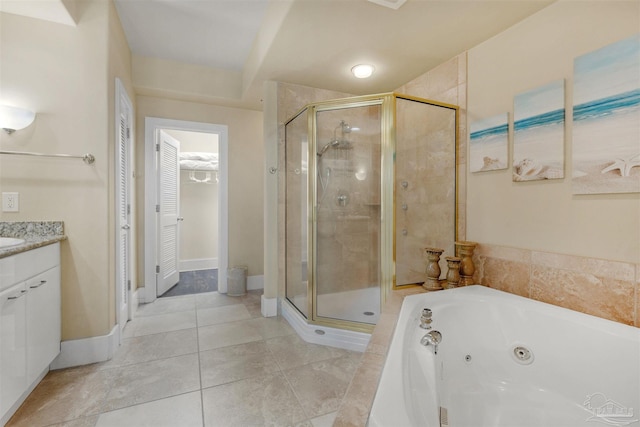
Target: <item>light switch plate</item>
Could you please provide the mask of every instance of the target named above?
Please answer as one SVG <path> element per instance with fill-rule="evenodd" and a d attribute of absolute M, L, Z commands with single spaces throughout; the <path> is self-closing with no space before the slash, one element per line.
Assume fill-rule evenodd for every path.
<path fill-rule="evenodd" d="M 19 193 L 15 192 L 2 192 L 2 212 L 19 212 Z"/>

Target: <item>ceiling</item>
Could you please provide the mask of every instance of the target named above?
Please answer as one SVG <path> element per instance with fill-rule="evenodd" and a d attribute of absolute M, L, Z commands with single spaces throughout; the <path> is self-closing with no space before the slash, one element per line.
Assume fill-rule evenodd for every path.
<path fill-rule="evenodd" d="M 403 4 L 398 0 L 337 0 L 114 0 L 133 55 L 207 67 L 218 78 L 229 78 L 228 87 L 240 87 L 231 100 L 228 91 L 223 94 L 207 94 L 212 101 L 259 109 L 264 80 L 274 80 L 360 95 L 392 91 L 438 65 L 479 44 L 547 6 L 555 0 L 408 0 Z M 69 20 L 74 17 L 73 0 L 2 0 L 0 10 L 28 15 L 29 11 L 18 11 L 5 9 L 31 6 L 31 14 L 42 14 L 48 7 L 54 10 L 51 20 Z M 370 63 L 376 67 L 372 78 L 360 80 L 351 76 L 350 69 L 358 63 Z M 397 10 L 377 4 L 386 2 L 395 7 L 402 4 Z"/>

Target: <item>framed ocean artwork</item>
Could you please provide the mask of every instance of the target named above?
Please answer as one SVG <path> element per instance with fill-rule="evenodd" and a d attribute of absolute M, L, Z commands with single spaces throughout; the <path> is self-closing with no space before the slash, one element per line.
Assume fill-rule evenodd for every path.
<path fill-rule="evenodd" d="M 565 122 L 564 93 L 564 78 L 515 96 L 514 101 L 513 181 L 528 181 L 564 178 L 564 126 Z"/>
<path fill-rule="evenodd" d="M 574 59 L 572 167 L 572 188 L 574 194 L 620 193 L 640 192 L 640 33 Z"/>
<path fill-rule="evenodd" d="M 508 130 L 509 117 L 508 113 L 504 113 L 470 123 L 470 172 L 478 172 L 505 169 L 508 167 Z"/>

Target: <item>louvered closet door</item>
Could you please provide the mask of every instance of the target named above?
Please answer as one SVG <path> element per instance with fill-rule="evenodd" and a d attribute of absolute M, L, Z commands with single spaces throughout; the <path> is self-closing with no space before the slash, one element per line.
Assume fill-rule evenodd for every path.
<path fill-rule="evenodd" d="M 179 258 L 179 221 L 179 142 L 161 130 L 159 137 L 159 154 L 160 170 L 159 177 L 160 233 L 158 254 L 159 258 L 159 273 L 157 291 L 159 297 L 178 282 L 179 278 L 178 262 Z"/>
<path fill-rule="evenodd" d="M 116 226 L 118 230 L 117 255 L 118 264 L 117 277 L 117 291 L 119 295 L 119 324 L 123 329 L 129 317 L 129 294 L 131 278 L 130 240 L 131 230 L 130 221 L 131 217 L 130 200 L 130 181 L 131 171 L 129 154 L 131 145 L 130 124 L 132 111 L 124 100 L 120 100 L 120 105 L 118 121 L 118 144 L 116 164 L 117 182 L 117 209 L 118 217 Z"/>

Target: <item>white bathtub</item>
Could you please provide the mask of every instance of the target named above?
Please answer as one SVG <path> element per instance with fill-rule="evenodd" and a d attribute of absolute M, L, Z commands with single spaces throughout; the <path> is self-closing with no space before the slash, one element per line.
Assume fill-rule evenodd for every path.
<path fill-rule="evenodd" d="M 640 426 L 640 329 L 479 286 L 461 288 L 406 297 L 403 304 L 369 417 L 368 427 L 439 426 L 468 427 L 556 427 L 614 425 Z M 433 346 L 422 346 L 420 341 L 427 331 L 419 327 L 422 308 L 430 308 L 433 313 L 432 328 L 442 333 L 442 339 L 435 356 Z M 525 361 L 519 359 L 513 351 L 518 347 L 528 349 L 532 356 Z"/>

